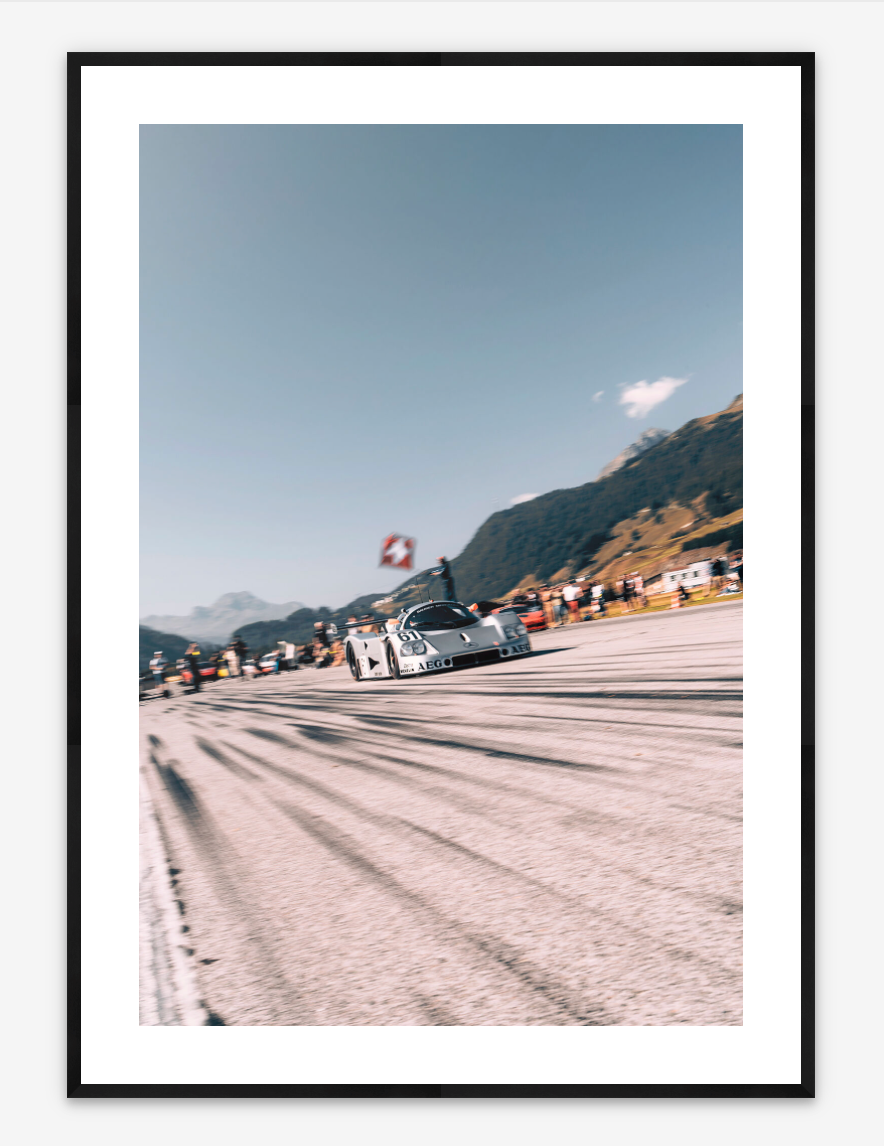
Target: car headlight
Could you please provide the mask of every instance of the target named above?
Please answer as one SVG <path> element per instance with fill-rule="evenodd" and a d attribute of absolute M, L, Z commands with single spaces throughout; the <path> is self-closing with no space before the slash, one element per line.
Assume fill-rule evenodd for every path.
<path fill-rule="evenodd" d="M 421 655 L 426 652 L 426 644 L 422 641 L 414 641 L 412 642 L 404 642 L 400 647 L 400 653 L 404 656 Z"/>
<path fill-rule="evenodd" d="M 506 636 L 509 640 L 513 640 L 517 638 L 518 632 L 517 627 L 512 625 L 504 625 L 504 632 Z"/>
<path fill-rule="evenodd" d="M 528 631 L 526 626 L 520 622 L 514 626 L 515 630 L 518 635 L 525 635 Z"/>

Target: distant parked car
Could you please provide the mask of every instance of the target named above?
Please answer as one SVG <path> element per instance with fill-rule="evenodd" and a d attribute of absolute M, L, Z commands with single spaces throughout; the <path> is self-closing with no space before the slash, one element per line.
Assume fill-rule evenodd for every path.
<path fill-rule="evenodd" d="M 201 679 L 204 681 L 215 679 L 217 675 L 217 667 L 214 663 L 207 661 L 199 662 L 198 667 Z M 182 680 L 186 683 L 191 684 L 193 679 L 190 667 L 186 662 L 179 662 L 179 669 Z"/>
<path fill-rule="evenodd" d="M 501 608 L 516 613 L 529 632 L 534 631 L 541 631 L 547 629 L 547 624 L 542 602 L 538 601 L 529 601 L 517 602 Z M 500 608 L 493 611 L 500 612 Z"/>
<path fill-rule="evenodd" d="M 258 663 L 258 671 L 263 674 L 276 672 L 281 653 L 277 652 L 272 652 L 261 657 Z"/>

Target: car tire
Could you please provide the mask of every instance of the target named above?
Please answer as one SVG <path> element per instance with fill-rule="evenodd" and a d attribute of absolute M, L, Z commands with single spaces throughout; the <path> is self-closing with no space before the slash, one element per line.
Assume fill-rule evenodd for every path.
<path fill-rule="evenodd" d="M 387 663 L 392 678 L 396 680 L 402 680 L 402 675 L 400 671 L 396 654 L 390 642 L 388 642 L 386 647 Z"/>
<path fill-rule="evenodd" d="M 348 645 L 346 657 L 349 670 L 354 679 L 358 682 L 362 680 L 359 667 L 352 645 Z"/>

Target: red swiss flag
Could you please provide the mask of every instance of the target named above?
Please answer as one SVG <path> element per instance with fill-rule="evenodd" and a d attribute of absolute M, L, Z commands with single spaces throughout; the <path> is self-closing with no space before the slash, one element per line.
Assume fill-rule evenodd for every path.
<path fill-rule="evenodd" d="M 408 538 L 393 534 L 389 534 L 382 542 L 380 565 L 406 569 L 410 569 L 414 567 L 413 561 L 416 542 L 414 538 Z"/>

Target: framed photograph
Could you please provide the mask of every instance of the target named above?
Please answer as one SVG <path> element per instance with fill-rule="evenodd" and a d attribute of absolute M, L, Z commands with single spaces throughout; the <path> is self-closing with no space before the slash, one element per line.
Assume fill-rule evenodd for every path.
<path fill-rule="evenodd" d="M 801 53 L 351 54 L 73 54 L 69 56 L 69 329 L 72 648 L 100 617 L 109 662 L 96 678 L 71 673 L 69 1091 L 70 1096 L 807 1096 L 813 1095 L 813 730 L 809 652 L 802 659 L 801 580 L 782 568 L 783 507 L 800 520 L 811 552 L 813 364 L 813 56 Z M 744 511 L 752 585 L 743 613 Z"/>

